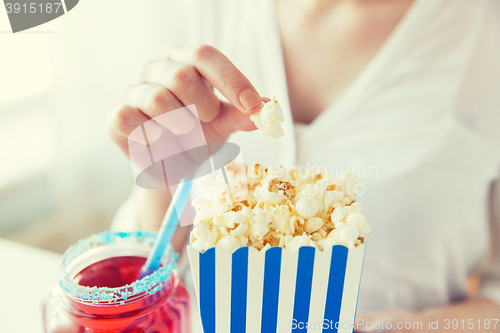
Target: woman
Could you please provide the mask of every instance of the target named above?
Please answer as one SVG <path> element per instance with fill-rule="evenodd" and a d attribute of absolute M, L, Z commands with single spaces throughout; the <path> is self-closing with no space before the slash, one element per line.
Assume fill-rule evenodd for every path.
<path fill-rule="evenodd" d="M 500 72 L 495 60 L 500 58 L 500 37 L 490 32 L 500 31 L 500 4 L 494 0 L 306 0 L 280 1 L 262 0 L 250 2 L 213 0 L 184 2 L 172 33 L 179 41 L 169 50 L 166 58 L 146 63 L 141 72 L 141 84 L 126 88 L 123 103 L 110 117 L 109 133 L 118 146 L 127 154 L 127 136 L 135 128 L 149 119 L 184 105 L 196 104 L 208 141 L 228 140 L 240 144 L 246 162 L 260 161 L 266 164 L 323 165 L 357 171 L 367 190 L 361 198 L 366 216 L 373 228 L 366 257 L 358 307 L 358 319 L 393 321 L 393 331 L 410 331 L 396 328 L 398 322 L 422 322 L 425 331 L 429 322 L 439 321 L 438 331 L 446 331 L 446 320 L 465 319 L 466 325 L 458 327 L 457 331 L 484 329 L 484 323 L 500 317 L 500 195 L 494 185 L 500 165 L 499 137 L 495 128 L 500 122 Z M 284 137 L 276 140 L 265 137 L 255 129 L 248 116 L 258 111 L 263 96 L 277 96 L 285 112 Z M 143 227 L 159 225 L 170 198 L 166 191 L 143 190 L 137 195 L 138 223 Z M 477 295 L 468 295 L 467 280 L 481 260 L 487 255 L 489 244 L 491 257 L 480 274 L 481 286 Z M 184 247 L 187 228 L 177 230 L 178 248 Z M 211 87 L 216 88 L 227 101 L 221 102 Z"/>

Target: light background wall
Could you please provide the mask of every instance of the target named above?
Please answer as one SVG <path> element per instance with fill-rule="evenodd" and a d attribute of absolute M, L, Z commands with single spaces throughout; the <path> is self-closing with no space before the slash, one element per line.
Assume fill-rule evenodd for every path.
<path fill-rule="evenodd" d="M 121 90 L 127 85 L 137 83 L 141 62 L 162 57 L 170 42 L 164 36 L 171 16 L 174 12 L 171 1 L 160 0 L 132 1 L 106 0 L 84 0 L 71 11 L 54 21 L 22 33 L 14 34 L 8 33 L 9 27 L 7 15 L 0 10 L 0 237 L 6 238 L 51 250 L 61 252 L 79 239 L 108 228 L 117 209 L 127 196 L 133 184 L 131 169 L 128 161 L 107 136 L 105 127 L 107 115 L 117 106 Z"/>

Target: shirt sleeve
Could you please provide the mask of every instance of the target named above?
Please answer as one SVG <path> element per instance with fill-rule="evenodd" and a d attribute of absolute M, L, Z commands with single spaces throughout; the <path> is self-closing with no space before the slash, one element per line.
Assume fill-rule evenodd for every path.
<path fill-rule="evenodd" d="M 500 306 L 500 178 L 493 183 L 490 198 L 490 231 L 491 237 L 489 258 L 481 271 L 480 279 L 481 277 L 481 282 L 478 296 L 487 298 L 493 300 Z"/>
<path fill-rule="evenodd" d="M 500 151 L 497 146 L 500 141 L 500 132 L 497 127 L 500 122 L 500 71 L 500 65 L 498 61 L 500 58 L 500 34 L 491 31 L 500 31 L 500 1 L 494 0 L 488 0 L 485 14 L 482 18 L 482 26 L 477 40 L 473 48 L 470 59 L 468 68 L 464 75 L 458 95 L 456 103 L 455 114 L 459 122 L 481 137 L 485 142 L 493 148 L 493 153 L 500 157 Z"/>

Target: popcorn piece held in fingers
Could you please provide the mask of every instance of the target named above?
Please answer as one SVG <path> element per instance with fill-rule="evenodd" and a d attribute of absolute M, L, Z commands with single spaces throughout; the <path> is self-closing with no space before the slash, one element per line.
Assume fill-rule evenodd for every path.
<path fill-rule="evenodd" d="M 284 133 L 280 123 L 284 122 L 283 112 L 278 102 L 274 99 L 268 102 L 267 102 L 259 112 L 255 114 L 250 116 L 250 118 L 254 123 L 258 129 L 262 130 L 264 134 L 273 138 L 278 138 L 283 137 Z"/>

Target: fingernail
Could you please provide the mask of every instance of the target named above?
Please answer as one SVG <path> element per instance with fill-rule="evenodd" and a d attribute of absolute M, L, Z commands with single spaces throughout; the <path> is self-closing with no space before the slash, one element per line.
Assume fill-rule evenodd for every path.
<path fill-rule="evenodd" d="M 154 119 L 151 119 L 143 124 L 145 133 L 149 144 L 156 142 L 161 136 L 163 131 L 163 129 L 162 125 L 158 124 Z"/>
<path fill-rule="evenodd" d="M 251 89 L 247 89 L 240 93 L 239 98 L 240 101 L 243 106 L 246 110 L 251 110 L 257 106 L 261 103 L 261 98 L 256 92 Z"/>
<path fill-rule="evenodd" d="M 143 133 L 141 125 L 132 131 L 128 137 L 129 141 L 129 145 L 131 144 L 131 140 L 145 146 L 147 145 L 146 140 Z"/>

